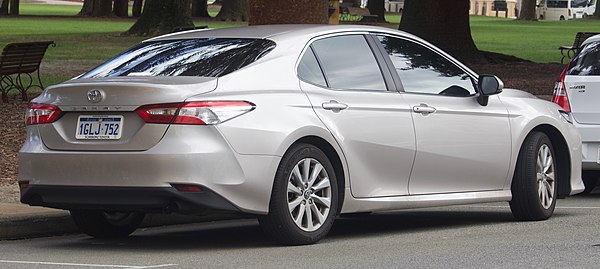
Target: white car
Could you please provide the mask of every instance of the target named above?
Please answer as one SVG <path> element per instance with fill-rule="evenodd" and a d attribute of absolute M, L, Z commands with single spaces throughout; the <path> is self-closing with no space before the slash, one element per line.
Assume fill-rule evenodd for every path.
<path fill-rule="evenodd" d="M 552 216 L 557 199 L 582 191 L 580 138 L 568 114 L 556 105 L 515 89 L 502 91 L 503 83 L 493 75 L 478 75 L 443 51 L 415 36 L 395 30 L 370 26 L 272 25 L 182 32 L 147 40 L 76 79 L 48 88 L 30 104 L 27 114 L 27 138 L 19 156 L 19 181 L 23 203 L 70 210 L 76 224 L 87 234 L 97 237 L 126 236 L 135 230 L 146 212 L 175 212 L 204 215 L 212 210 L 224 210 L 256 215 L 267 234 L 283 244 L 310 244 L 324 238 L 339 214 L 500 201 L 509 202 L 515 218 L 522 220 L 543 220 Z"/>
<path fill-rule="evenodd" d="M 569 62 L 556 83 L 553 96 L 553 101 L 562 107 L 564 111 L 571 112 L 574 126 L 578 129 L 581 135 L 583 146 L 582 144 L 583 162 L 582 167 L 583 171 L 582 176 L 586 187 L 585 191 L 590 192 L 597 186 L 600 175 L 600 107 L 598 103 L 600 99 L 600 34 L 589 38 L 582 43 L 582 47 L 576 55 Z"/>

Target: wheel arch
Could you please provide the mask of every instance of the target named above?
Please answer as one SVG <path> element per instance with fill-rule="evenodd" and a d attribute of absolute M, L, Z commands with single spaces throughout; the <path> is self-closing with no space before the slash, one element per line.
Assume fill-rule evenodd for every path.
<path fill-rule="evenodd" d="M 551 141 L 557 162 L 557 184 L 558 198 L 563 198 L 569 195 L 571 191 L 570 183 L 571 167 L 571 159 L 569 147 L 564 137 L 558 129 L 551 125 L 547 124 L 541 124 L 532 129 L 527 136 L 528 136 L 535 132 L 541 132 L 547 135 Z"/>
<path fill-rule="evenodd" d="M 345 192 L 346 180 L 346 175 L 343 164 L 342 159 L 340 155 L 334 147 L 326 140 L 320 137 L 316 136 L 310 135 L 298 139 L 288 147 L 288 150 L 295 145 L 300 144 L 309 144 L 314 146 L 318 148 L 323 151 L 328 158 L 332 165 L 334 169 L 338 190 L 338 208 L 340 212 L 342 208 L 344 200 Z"/>

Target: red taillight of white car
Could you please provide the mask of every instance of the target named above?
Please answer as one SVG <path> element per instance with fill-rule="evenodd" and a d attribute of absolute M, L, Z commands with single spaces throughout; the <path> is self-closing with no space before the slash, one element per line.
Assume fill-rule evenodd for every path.
<path fill-rule="evenodd" d="M 199 125 L 215 125 L 249 112 L 255 108 L 254 104 L 244 101 L 199 101 L 195 102 L 175 103 L 146 105 L 136 109 L 136 113 L 147 123 L 172 124 Z"/>
<path fill-rule="evenodd" d="M 554 91 L 553 94 L 552 101 L 560 106 L 567 112 L 571 112 L 570 104 L 569 101 L 566 87 L 564 82 L 569 64 L 567 66 L 561 74 L 559 78 L 555 83 Z"/>
<path fill-rule="evenodd" d="M 31 103 L 28 105 L 28 109 L 26 113 L 26 124 L 29 125 L 43 124 L 47 123 L 51 123 L 58 119 L 62 112 L 57 106 L 37 103 Z"/>

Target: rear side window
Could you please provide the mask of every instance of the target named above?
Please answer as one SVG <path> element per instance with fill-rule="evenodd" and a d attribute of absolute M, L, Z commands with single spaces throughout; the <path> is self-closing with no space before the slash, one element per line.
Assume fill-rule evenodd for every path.
<path fill-rule="evenodd" d="M 298 69 L 298 76 L 304 81 L 315 84 L 320 86 L 327 87 L 327 85 L 324 76 L 316 58 L 311 48 L 308 48 L 302 58 L 299 64 Z"/>
<path fill-rule="evenodd" d="M 218 77 L 228 74 L 246 66 L 270 52 L 276 46 L 273 41 L 261 39 L 208 38 L 204 39 L 169 40 L 163 41 L 145 42 L 115 57 L 85 74 L 80 78 L 94 78 L 124 76 L 185 76 Z"/>
<path fill-rule="evenodd" d="M 387 89 L 380 69 L 375 57 L 364 36 L 360 35 L 349 35 L 345 36 L 339 36 L 322 39 L 316 41 L 311 45 L 320 63 L 330 88 L 338 89 L 357 90 L 369 90 L 386 91 Z"/>
<path fill-rule="evenodd" d="M 583 76 L 596 76 L 600 75 L 600 42 L 594 42 L 588 44 L 584 46 L 578 54 L 572 59 L 571 63 L 567 72 L 568 75 Z"/>

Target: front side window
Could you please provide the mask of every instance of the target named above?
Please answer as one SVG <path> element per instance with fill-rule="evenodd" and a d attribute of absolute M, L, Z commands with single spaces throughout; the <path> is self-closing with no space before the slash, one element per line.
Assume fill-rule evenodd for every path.
<path fill-rule="evenodd" d="M 583 76 L 596 76 L 600 75 L 600 42 L 594 42 L 588 44 L 584 46 L 578 54 L 572 59 L 567 72 L 568 75 Z"/>
<path fill-rule="evenodd" d="M 318 40 L 312 43 L 312 47 L 322 68 L 330 88 L 338 89 L 357 90 L 367 90 L 386 91 L 387 89 L 380 69 L 375 57 L 364 36 L 360 35 L 347 35 L 327 38 Z"/>
<path fill-rule="evenodd" d="M 470 96 L 476 93 L 471 77 L 464 71 L 449 60 L 428 48 L 414 42 L 398 38 L 380 35 L 378 38 L 388 54 L 401 81 L 405 92 L 417 93 L 436 94 L 451 96 L 458 96 L 463 97 Z"/>
<path fill-rule="evenodd" d="M 202 39 L 167 40 L 163 41 L 145 42 L 115 57 L 85 74 L 80 78 L 95 78 L 125 76 L 186 76 L 217 77 L 225 75 L 237 70 L 257 60 L 272 50 L 276 46 L 273 41 L 261 39 L 206 38 Z"/>

